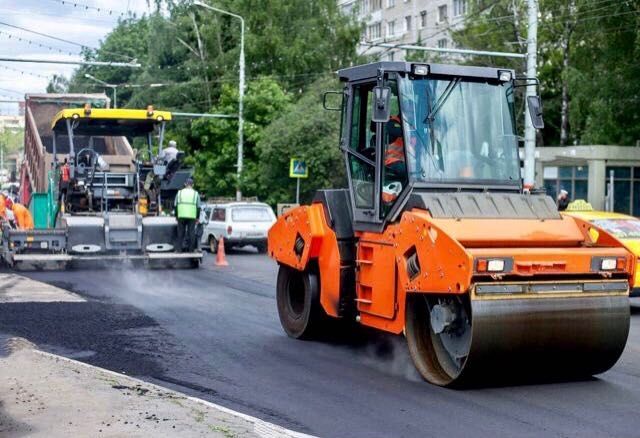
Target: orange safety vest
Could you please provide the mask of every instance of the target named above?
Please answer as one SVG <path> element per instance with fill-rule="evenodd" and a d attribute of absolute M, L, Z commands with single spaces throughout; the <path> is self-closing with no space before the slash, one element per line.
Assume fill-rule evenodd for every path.
<path fill-rule="evenodd" d="M 6 203 L 5 205 L 6 200 L 4 195 L 0 195 L 0 217 L 5 218 L 6 216 Z"/>
<path fill-rule="evenodd" d="M 385 153 L 385 160 L 384 162 L 385 166 L 389 166 L 395 163 L 405 161 L 404 152 L 404 144 L 403 137 L 399 136 L 391 143 L 388 146 Z M 397 123 L 401 128 L 401 122 L 399 116 L 391 116 L 390 122 Z"/>
<path fill-rule="evenodd" d="M 66 164 L 62 166 L 61 171 L 61 180 L 64 182 L 69 182 L 70 178 L 70 168 L 68 164 Z"/>
<path fill-rule="evenodd" d="M 19 229 L 26 229 L 26 230 L 34 228 L 34 224 L 33 219 L 28 209 L 24 205 L 17 203 L 13 203 L 12 210 L 14 214 L 16 223 Z"/>

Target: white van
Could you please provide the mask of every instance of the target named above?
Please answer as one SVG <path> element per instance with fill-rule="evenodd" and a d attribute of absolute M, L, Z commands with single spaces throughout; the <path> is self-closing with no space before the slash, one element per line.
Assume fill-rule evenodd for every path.
<path fill-rule="evenodd" d="M 249 245 L 256 247 L 259 253 L 267 253 L 267 232 L 276 220 L 274 212 L 268 204 L 256 202 L 233 202 L 235 203 L 207 205 L 207 209 L 211 209 L 209 220 L 204 229 L 201 241 L 202 246 L 209 249 L 212 253 L 216 253 L 220 237 L 224 237 L 225 249 L 233 247 L 243 247 Z"/>

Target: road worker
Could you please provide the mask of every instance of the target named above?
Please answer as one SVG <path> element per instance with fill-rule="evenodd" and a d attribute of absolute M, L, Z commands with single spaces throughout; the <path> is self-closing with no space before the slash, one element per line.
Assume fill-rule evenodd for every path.
<path fill-rule="evenodd" d="M 17 203 L 13 203 L 11 209 L 15 218 L 16 225 L 18 229 L 27 230 L 33 229 L 34 227 L 33 217 L 29 211 L 24 205 Z"/>
<path fill-rule="evenodd" d="M 178 224 L 177 232 L 178 236 L 178 250 L 181 252 L 194 252 L 195 248 L 195 231 L 196 219 L 199 217 L 201 208 L 200 197 L 197 191 L 193 189 L 193 181 L 190 177 L 185 183 L 185 187 L 178 192 L 174 202 L 175 214 Z"/>
<path fill-rule="evenodd" d="M 557 200 L 558 211 L 563 211 L 567 209 L 567 207 L 571 201 L 568 193 L 566 190 L 562 189 L 558 195 Z"/>
<path fill-rule="evenodd" d="M 394 203 L 402 189 L 402 184 L 406 181 L 407 170 L 405 158 L 405 149 L 402 126 L 402 122 L 399 114 L 391 116 L 385 127 L 389 144 L 386 147 L 384 153 L 384 167 L 385 165 L 383 192 L 382 198 L 385 205 L 390 206 Z"/>
<path fill-rule="evenodd" d="M 67 157 L 65 158 L 61 168 L 59 187 L 59 202 L 63 202 L 63 197 L 66 202 L 66 195 L 69 187 L 70 181 L 70 168 Z"/>
<path fill-rule="evenodd" d="M 6 218 L 6 206 L 5 202 L 6 198 L 4 193 L 0 194 L 0 220 Z"/>

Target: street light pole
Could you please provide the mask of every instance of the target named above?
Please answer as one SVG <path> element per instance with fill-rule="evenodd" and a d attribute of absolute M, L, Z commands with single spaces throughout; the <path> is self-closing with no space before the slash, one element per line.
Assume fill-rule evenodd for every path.
<path fill-rule="evenodd" d="M 117 89 L 118 85 L 112 84 L 110 84 L 106 82 L 96 78 L 90 74 L 86 73 L 84 76 L 88 79 L 92 80 L 104 86 L 112 89 L 113 93 L 113 107 L 117 109 Z"/>
<path fill-rule="evenodd" d="M 239 96 L 238 119 L 238 133 L 237 156 L 237 179 L 236 200 L 239 201 L 243 198 L 240 186 L 243 167 L 244 126 L 243 108 L 244 104 L 245 80 L 245 57 L 244 44 L 245 22 L 243 17 L 239 15 L 220 9 L 211 6 L 196 0 L 193 4 L 219 13 L 231 16 L 240 20 L 241 29 L 240 44 L 239 75 Z"/>

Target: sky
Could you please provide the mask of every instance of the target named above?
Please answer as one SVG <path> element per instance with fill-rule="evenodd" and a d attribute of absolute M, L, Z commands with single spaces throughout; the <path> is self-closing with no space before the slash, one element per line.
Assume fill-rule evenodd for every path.
<path fill-rule="evenodd" d="M 133 12 L 140 15 L 149 11 L 148 0 L 0 0 L 0 57 L 35 58 L 57 60 L 81 60 L 79 47 L 8 26 L 13 25 L 63 39 L 69 40 L 91 47 L 98 47 L 100 41 L 114 28 L 121 13 Z M 76 67 L 71 65 L 26 63 L 0 61 L 0 100 L 22 100 L 25 93 L 44 92 L 51 76 L 55 74 L 70 76 Z M 18 105 L 12 103 L 0 103 L 0 114 L 18 114 Z"/>

